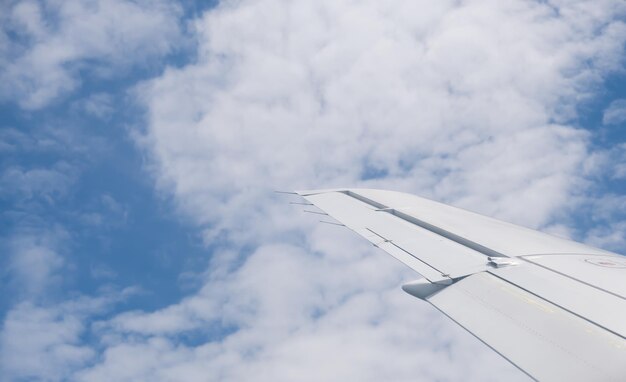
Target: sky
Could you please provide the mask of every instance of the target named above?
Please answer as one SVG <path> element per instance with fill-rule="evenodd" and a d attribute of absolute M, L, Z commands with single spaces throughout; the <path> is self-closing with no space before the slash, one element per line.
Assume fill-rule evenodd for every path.
<path fill-rule="evenodd" d="M 405 191 L 624 254 L 626 236 L 626 3 L 619 0 L 526 1 L 512 0 L 425 1 L 247 0 L 208 2 L 149 0 L 25 0 L 0 3 L 0 377 L 2 381 L 528 381 L 528 377 L 424 302 L 403 293 L 399 286 L 420 276 L 339 226 L 325 225 L 273 191 L 341 187 L 368 187 Z"/>

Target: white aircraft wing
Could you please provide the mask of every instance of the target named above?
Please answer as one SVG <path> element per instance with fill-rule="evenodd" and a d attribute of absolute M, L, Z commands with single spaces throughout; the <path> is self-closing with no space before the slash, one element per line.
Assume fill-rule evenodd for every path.
<path fill-rule="evenodd" d="M 402 286 L 405 291 L 428 302 L 534 379 L 544 381 L 626 381 L 626 257 L 415 196 L 397 192 L 367 189 L 340 189 L 334 190 L 301 191 L 297 193 L 335 219 L 422 275 L 423 279 Z"/>

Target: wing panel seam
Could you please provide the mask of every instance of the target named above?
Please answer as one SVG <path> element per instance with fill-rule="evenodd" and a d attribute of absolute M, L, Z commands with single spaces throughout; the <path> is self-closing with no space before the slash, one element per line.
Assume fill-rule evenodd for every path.
<path fill-rule="evenodd" d="M 539 380 L 525 370 L 511 359 L 499 351 L 493 346 L 488 343 L 464 325 L 433 303 L 427 299 L 431 306 L 432 306 L 445 316 L 447 317 L 462 328 L 468 333 L 499 355 L 519 370 L 528 376 L 535 381 Z"/>
<path fill-rule="evenodd" d="M 547 338 L 533 329 L 506 313 L 502 312 L 502 310 L 494 306 L 480 296 L 468 290 L 459 284 L 456 284 L 458 290 L 471 297 L 485 307 L 497 313 L 506 318 L 521 329 L 533 335 L 537 338 L 559 349 L 573 358 L 587 365 L 592 369 L 597 371 L 599 374 L 606 375 L 603 370 L 599 368 L 595 365 L 580 357 L 576 354 L 570 351 L 559 344 Z M 532 294 L 541 300 L 558 307 L 558 306 L 540 297 Z M 504 282 L 517 288 L 522 289 L 506 280 L 501 280 Z"/>
<path fill-rule="evenodd" d="M 386 242 L 401 250 L 420 262 L 438 272 L 439 272 L 442 277 L 446 277 L 450 279 L 449 275 L 443 272 L 432 265 L 419 258 L 410 252 L 400 246 L 396 244 L 391 240 L 389 240 L 384 237 L 371 229 L 367 227 L 365 227 L 366 229 L 382 239 Z M 379 248 L 379 246 L 375 244 L 374 245 Z"/>
<path fill-rule="evenodd" d="M 503 257 L 509 257 L 501 253 L 458 235 L 417 218 L 365 197 L 350 190 L 341 192 L 344 194 L 376 208 L 379 212 L 388 213 L 402 220 L 438 235 L 442 237 L 474 250 L 486 256 Z"/>
<path fill-rule="evenodd" d="M 533 261 L 524 256 L 535 256 L 533 255 L 525 255 L 517 257 L 523 260 L 547 270 L 568 278 L 575 281 L 579 282 L 590 287 L 592 287 L 603 292 L 610 294 L 623 300 L 626 300 L 626 297 L 620 295 L 613 292 L 600 287 L 589 283 L 567 274 L 561 272 Z"/>
<path fill-rule="evenodd" d="M 555 302 L 551 299 L 548 299 L 546 296 L 540 295 L 524 287 L 513 281 L 503 277 L 488 270 L 487 272 L 501 280 L 521 289 L 534 296 L 550 303 L 573 315 L 578 317 L 586 321 L 619 337 L 623 339 L 626 339 L 624 336 L 604 326 L 581 315 Z"/>

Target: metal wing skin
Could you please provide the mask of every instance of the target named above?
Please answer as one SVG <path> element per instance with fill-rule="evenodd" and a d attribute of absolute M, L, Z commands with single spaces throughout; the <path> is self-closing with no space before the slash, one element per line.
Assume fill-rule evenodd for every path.
<path fill-rule="evenodd" d="M 534 379 L 542 381 L 626 381 L 626 257 L 415 196 L 398 192 L 368 189 L 339 189 L 295 192 L 341 223 L 422 275 L 423 279 L 404 285 L 405 291 L 428 302 Z"/>

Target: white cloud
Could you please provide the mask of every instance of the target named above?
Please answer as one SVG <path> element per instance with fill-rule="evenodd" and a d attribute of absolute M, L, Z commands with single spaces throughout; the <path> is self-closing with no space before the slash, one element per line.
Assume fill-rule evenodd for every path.
<path fill-rule="evenodd" d="M 213 275 L 199 294 L 165 310 L 149 314 L 124 314 L 104 324 L 100 329 L 105 333 L 120 333 L 124 338 L 109 343 L 101 363 L 78 374 L 78 379 L 86 381 L 176 380 L 195 381 L 211 380 L 256 381 L 410 380 L 497 380 L 507 377 L 511 380 L 525 380 L 514 368 L 485 349 L 469 335 L 449 321 L 441 320 L 438 311 L 400 292 L 398 284 L 402 275 L 410 277 L 410 272 L 399 272 L 393 260 L 383 256 L 372 256 L 367 245 L 341 231 L 329 234 L 340 244 L 327 253 L 316 255 L 293 246 L 270 245 L 259 248 L 235 274 Z M 229 335 L 205 333 L 216 327 L 238 328 Z M 179 339 L 182 335 L 193 340 L 208 336 L 210 340 L 195 346 Z M 490 375 L 479 368 L 484 363 L 490 364 Z M 323 228 L 319 235 L 329 235 Z M 357 249 L 346 254 L 348 247 Z"/>
<path fill-rule="evenodd" d="M 74 106 L 78 109 L 83 111 L 88 114 L 96 117 L 102 119 L 107 119 L 113 114 L 114 110 L 113 101 L 113 97 L 111 94 L 103 93 L 97 93 L 92 95 L 75 103 Z"/>
<path fill-rule="evenodd" d="M 30 218 L 26 215 L 22 219 L 22 224 L 27 226 L 18 228 L 7 240 L 8 242 L 5 247 L 7 256 L 4 260 L 6 265 L 4 272 L 12 282 L 15 290 L 12 297 L 6 300 L 10 301 L 18 298 L 25 299 L 36 298 L 45 293 L 49 293 L 53 287 L 57 287 L 61 280 L 59 273 L 65 262 L 60 252 L 66 243 L 68 233 L 59 226 L 41 227 L 29 227 L 24 223 Z"/>
<path fill-rule="evenodd" d="M 7 381 L 24 380 L 51 381 L 68 380 L 75 369 L 84 366 L 96 356 L 96 351 L 84 342 L 83 336 L 87 330 L 86 317 L 105 312 L 112 304 L 125 298 L 133 293 L 132 289 L 119 291 L 112 291 L 97 297 L 77 297 L 71 301 L 56 304 L 42 305 L 31 302 L 23 302 L 15 306 L 7 313 L 0 331 L 0 378 Z"/>
<path fill-rule="evenodd" d="M 616 222 L 612 222 L 608 225 L 600 224 L 588 231 L 586 237 L 586 242 L 597 247 L 604 248 L 618 252 L 624 252 L 624 246 L 626 243 L 626 222 L 622 219 Z M 622 197 L 621 204 L 622 206 L 626 205 L 626 201 Z"/>
<path fill-rule="evenodd" d="M 168 2 L 156 0 L 129 1 L 125 0 L 91 1 L 30 1 L 10 2 L 2 6 L 2 36 L 10 34 L 14 37 L 4 44 L 3 69 L 0 74 L 3 85 L 1 96 L 6 99 L 15 100 L 22 108 L 33 109 L 40 108 L 78 87 L 85 72 L 106 78 L 116 73 L 123 72 L 134 65 L 149 66 L 151 60 L 160 58 L 173 51 L 180 42 L 180 28 L 177 22 L 181 12 L 179 7 Z"/>
<path fill-rule="evenodd" d="M 611 168 L 610 166 L 610 177 L 613 179 L 626 179 L 626 143 L 623 143 L 613 148 L 610 153 L 613 157 L 613 163 Z"/>
<path fill-rule="evenodd" d="M 21 155 L 38 154 L 54 155 L 58 157 L 64 158 L 70 162 L 74 154 L 97 153 L 106 145 L 100 137 L 88 136 L 76 126 L 51 122 L 44 122 L 37 125 L 23 126 L 19 129 L 12 127 L 7 127 L 0 129 L 0 150 L 5 153 L 16 155 L 13 161 L 7 161 L 9 164 L 15 162 L 21 163 L 25 162 Z M 58 162 L 54 166 L 63 167 L 62 162 Z"/>
<path fill-rule="evenodd" d="M 613 125 L 620 124 L 626 121 L 626 99 L 620 99 L 614 101 L 608 106 L 604 112 L 603 117 L 603 123 L 606 125 Z"/>
<path fill-rule="evenodd" d="M 624 253 L 624 246 L 626 243 L 626 223 L 624 211 L 626 211 L 626 196 L 620 194 L 610 193 L 606 193 L 597 197 L 589 204 L 588 209 L 589 228 L 585 235 L 585 241 L 592 245 L 614 251 L 618 253 Z"/>
<path fill-rule="evenodd" d="M 455 201 L 534 226 L 541 225 L 558 205 L 509 213 L 516 206 L 543 203 L 544 197 L 561 205 L 586 155 L 586 135 L 566 125 L 557 127 L 549 121 L 567 119 L 580 97 L 579 89 L 604 73 L 606 62 L 616 61 L 622 39 L 623 24 L 613 21 L 599 35 L 596 30 L 609 16 L 600 12 L 582 17 L 575 8 L 592 5 L 561 6 L 560 17 L 546 4 L 507 2 L 471 2 L 458 7 L 451 4 L 424 19 L 407 17 L 407 13 L 429 12 L 427 5 L 378 4 L 342 5 L 245 2 L 236 7 L 226 4 L 197 23 L 202 42 L 200 63 L 166 73 L 163 77 L 146 85 L 142 93 L 150 109 L 148 138 L 159 167 L 161 185 L 176 194 L 184 209 L 202 222 L 225 227 L 241 226 L 244 220 L 256 227 L 255 216 L 268 214 L 258 203 L 271 188 L 325 187 L 345 184 L 384 185 Z M 359 181 L 368 166 L 385 169 L 388 174 L 383 181 Z M 544 187 L 540 192 L 532 192 L 532 187 Z M 515 206 L 508 201 L 517 196 Z"/>
<path fill-rule="evenodd" d="M 0 177 L 0 182 L 3 186 L 0 191 L 0 195 L 13 195 L 17 200 L 24 199 L 30 199 L 36 196 L 53 203 L 53 200 L 63 196 L 67 193 L 70 186 L 74 183 L 77 173 L 76 167 L 62 161 L 60 161 L 49 168 L 41 168 L 23 169 L 16 166 L 5 168 Z"/>
<path fill-rule="evenodd" d="M 52 381 L 59 380 L 71 369 L 82 365 L 94 355 L 93 350 L 86 346 L 80 346 L 80 334 L 84 330 L 83 325 L 78 318 L 64 315 L 62 311 L 50 310 L 36 307 L 29 303 L 23 303 L 9 312 L 5 320 L 0 337 L 0 355 L 1 375 L 8 380 L 16 380 L 30 378 L 39 378 L 39 380 Z"/>

